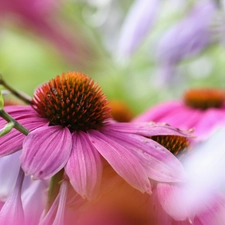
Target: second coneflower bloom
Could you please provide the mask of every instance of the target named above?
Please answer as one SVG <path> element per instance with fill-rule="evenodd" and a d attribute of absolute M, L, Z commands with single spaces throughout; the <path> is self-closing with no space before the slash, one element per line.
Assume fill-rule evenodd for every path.
<path fill-rule="evenodd" d="M 176 127 L 184 129 L 190 129 L 194 128 L 194 132 L 198 139 L 195 140 L 208 138 L 218 127 L 225 127 L 225 92 L 224 90 L 209 88 L 201 88 L 199 89 L 191 89 L 185 92 L 182 100 L 177 100 L 165 102 L 152 107 L 145 112 L 134 119 L 134 122 L 147 122 L 151 121 L 158 122 L 164 122 Z"/>
<path fill-rule="evenodd" d="M 15 119 L 30 131 L 27 137 L 15 130 L 0 138 L 0 156 L 7 155 L 22 149 L 21 161 L 21 165 L 27 175 L 32 175 L 37 179 L 48 179 L 64 168 L 67 175 L 74 189 L 83 197 L 90 199 L 94 196 L 100 184 L 102 175 L 103 159 L 105 159 L 114 170 L 127 182 L 135 188 L 143 192 L 151 193 L 151 185 L 150 180 L 169 182 L 180 182 L 184 180 L 184 174 L 182 164 L 167 149 L 149 137 L 161 135 L 171 135 L 186 136 L 190 134 L 164 124 L 142 123 L 118 123 L 111 119 L 110 109 L 105 96 L 97 84 L 89 77 L 81 73 L 74 72 L 70 72 L 60 75 L 38 88 L 35 93 L 32 102 L 31 106 L 11 106 L 5 107 L 5 110 Z M 4 126 L 6 122 L 0 119 L 0 127 Z"/>

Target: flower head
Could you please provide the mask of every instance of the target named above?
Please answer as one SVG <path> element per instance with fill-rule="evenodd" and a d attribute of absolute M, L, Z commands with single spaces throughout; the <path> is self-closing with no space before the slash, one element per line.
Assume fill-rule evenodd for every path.
<path fill-rule="evenodd" d="M 165 122 L 173 126 L 178 127 L 184 129 L 194 129 L 196 137 L 200 139 L 206 138 L 217 128 L 225 125 L 225 105 L 224 107 L 225 91 L 221 90 L 206 88 L 200 89 L 192 89 L 184 93 L 184 96 L 182 100 L 172 101 L 162 103 L 153 107 L 149 109 L 145 112 L 134 119 L 135 122 L 145 122 L 149 121 L 160 122 Z"/>
<path fill-rule="evenodd" d="M 153 136 L 162 135 L 190 136 L 189 132 L 182 131 L 164 124 L 144 123 L 119 123 L 110 119 L 111 115 L 107 100 L 98 85 L 88 77 L 81 73 L 71 72 L 60 75 L 38 88 L 35 94 L 32 102 L 32 106 L 9 106 L 5 108 L 10 115 L 25 127 L 31 131 L 25 138 L 20 132 L 14 130 L 4 136 L 0 140 L 0 155 L 6 155 L 22 149 L 21 161 L 21 165 L 27 175 L 32 175 L 38 179 L 47 179 L 51 177 L 63 168 L 65 168 L 65 172 L 74 189 L 83 197 L 92 198 L 98 189 L 101 181 L 103 160 L 106 160 L 115 171 L 127 182 L 132 186 L 142 192 L 151 192 L 151 186 L 150 179 L 153 180 L 167 182 L 179 182 L 185 179 L 182 165 L 166 148 L 149 138 Z M 0 119 L 0 125 L 3 126 L 6 122 Z"/>

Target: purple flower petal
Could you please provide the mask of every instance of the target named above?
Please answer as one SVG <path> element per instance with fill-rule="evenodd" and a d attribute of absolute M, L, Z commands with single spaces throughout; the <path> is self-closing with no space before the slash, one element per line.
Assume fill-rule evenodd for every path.
<path fill-rule="evenodd" d="M 16 225 L 14 224 L 20 225 L 24 225 L 24 214 L 22 206 L 21 197 L 21 190 L 24 177 L 24 173 L 23 173 L 22 169 L 21 169 L 18 176 L 16 185 L 12 193 L 3 206 L 0 213 L 0 224 L 9 225 Z"/>
<path fill-rule="evenodd" d="M 186 175 L 183 167 L 179 160 L 169 151 L 165 148 L 156 142 L 148 138 L 133 134 L 121 134 L 123 133 L 108 130 L 104 129 L 104 134 L 111 139 L 118 143 L 122 146 L 124 146 L 138 158 L 140 162 L 144 167 L 149 177 L 150 178 L 157 181 L 168 182 L 180 182 L 186 180 Z"/>
<path fill-rule="evenodd" d="M 215 12 L 216 8 L 214 2 L 210 1 L 203 1 L 196 4 L 194 8 L 187 18 L 177 24 L 164 34 L 163 33 L 162 38 L 159 43 L 158 49 L 158 53 L 157 53 L 159 61 L 165 64 L 173 64 L 178 62 L 187 56 L 192 56 L 198 53 L 204 49 L 210 42 L 211 36 L 209 27 Z"/>
<path fill-rule="evenodd" d="M 88 133 L 89 138 L 91 142 L 99 152 L 108 162 L 118 174 L 122 177 L 135 188 L 143 192 L 151 192 L 150 183 L 148 177 L 147 172 L 137 156 L 137 155 L 130 151 L 130 149 L 113 140 L 102 133 L 98 131 L 94 130 L 90 130 Z"/>
<path fill-rule="evenodd" d="M 5 200 L 8 198 L 14 188 L 19 171 L 20 165 L 19 157 L 21 153 L 20 151 L 17 152 L 11 155 L 0 158 L 0 199 L 4 201 Z"/>
<path fill-rule="evenodd" d="M 70 132 L 68 128 L 63 128 L 60 126 L 46 126 L 37 129 L 32 132 L 24 139 L 24 143 L 21 158 L 21 164 L 23 168 L 26 173 L 32 175 L 36 178 L 42 179 L 46 179 L 52 176 L 65 166 L 66 162 L 67 162 L 71 152 L 72 146 L 72 137 Z"/>
<path fill-rule="evenodd" d="M 87 134 L 81 131 L 79 132 L 74 132 L 72 137 L 73 141 L 73 145 L 71 154 L 67 164 L 65 170 L 70 179 L 70 181 L 75 190 L 83 197 L 88 197 L 86 198 L 91 199 L 95 193 L 97 188 L 100 184 L 102 171 L 102 164 L 100 156 L 98 152 L 89 140 Z"/>
<path fill-rule="evenodd" d="M 133 53 L 138 46 L 145 37 L 147 33 L 150 29 L 151 28 L 157 14 L 159 7 L 159 1 L 157 0 L 150 1 L 148 0 L 136 0 L 131 7 L 126 18 L 122 27 L 122 28 L 119 40 L 119 54 L 123 56 L 128 56 Z"/>

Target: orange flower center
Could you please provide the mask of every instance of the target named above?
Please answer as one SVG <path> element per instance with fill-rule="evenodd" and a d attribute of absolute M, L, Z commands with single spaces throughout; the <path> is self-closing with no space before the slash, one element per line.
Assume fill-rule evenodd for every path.
<path fill-rule="evenodd" d="M 89 77 L 81 73 L 77 72 L 67 72 L 69 73 L 64 73 L 60 76 L 58 76 L 47 83 L 38 88 L 36 92 L 32 101 L 34 109 L 38 112 L 40 116 L 46 118 L 50 121 L 50 125 L 61 125 L 69 128 L 71 132 L 78 130 L 98 129 L 103 126 L 104 121 L 109 118 L 111 118 L 110 108 L 107 106 L 108 102 L 100 87 Z"/>
<path fill-rule="evenodd" d="M 184 101 L 186 105 L 191 107 L 200 109 L 204 110 L 210 108 L 217 108 L 221 107 L 224 103 L 225 97 L 225 93 L 223 90 L 209 89 L 194 89 L 187 91 L 184 95 Z"/>
<path fill-rule="evenodd" d="M 151 139 L 152 139 L 160 144 L 166 148 L 172 153 L 176 156 L 179 154 L 179 156 L 186 152 L 190 144 L 190 143 L 187 138 L 182 136 L 168 135 L 164 135 L 160 136 L 152 136 Z"/>

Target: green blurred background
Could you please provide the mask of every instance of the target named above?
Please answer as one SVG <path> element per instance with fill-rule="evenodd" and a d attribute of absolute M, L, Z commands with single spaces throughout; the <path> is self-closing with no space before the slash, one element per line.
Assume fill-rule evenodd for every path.
<path fill-rule="evenodd" d="M 182 10 L 173 10 L 171 5 L 165 1 L 161 8 L 162 12 L 153 28 L 139 48 L 127 62 L 119 62 L 114 56 L 112 49 L 116 49 L 116 43 L 122 23 L 133 1 L 128 0 L 124 1 L 89 1 L 81 1 L 54 1 L 54 7 L 51 6 L 51 13 L 47 13 L 46 19 L 50 25 L 54 27 L 57 31 L 65 36 L 69 36 L 70 41 L 77 46 L 82 46 L 81 49 L 71 48 L 72 53 L 67 54 L 59 44 L 53 43 L 54 36 L 43 35 L 42 31 L 36 29 L 35 24 L 25 24 L 24 19 L 15 9 L 6 11 L 3 15 L 1 21 L 0 44 L 0 71 L 6 81 L 12 86 L 32 96 L 34 91 L 37 86 L 64 72 L 71 71 L 80 71 L 90 76 L 100 84 L 109 99 L 122 99 L 138 114 L 150 106 L 158 102 L 174 98 L 181 98 L 183 91 L 193 87 L 203 87 L 207 86 L 224 88 L 224 84 L 225 78 L 224 73 L 225 55 L 224 46 L 215 44 L 210 46 L 200 54 L 190 59 L 182 61 L 179 65 L 179 69 L 183 71 L 183 75 L 176 77 L 174 81 L 160 86 L 157 83 L 157 66 L 152 56 L 151 47 L 153 48 L 155 41 L 159 39 L 165 29 L 180 19 L 185 12 L 186 8 Z M 66 32 L 60 29 L 66 26 L 70 32 Z M 29 1 L 24 2 L 27 4 L 28 10 L 32 10 L 29 5 Z"/>

